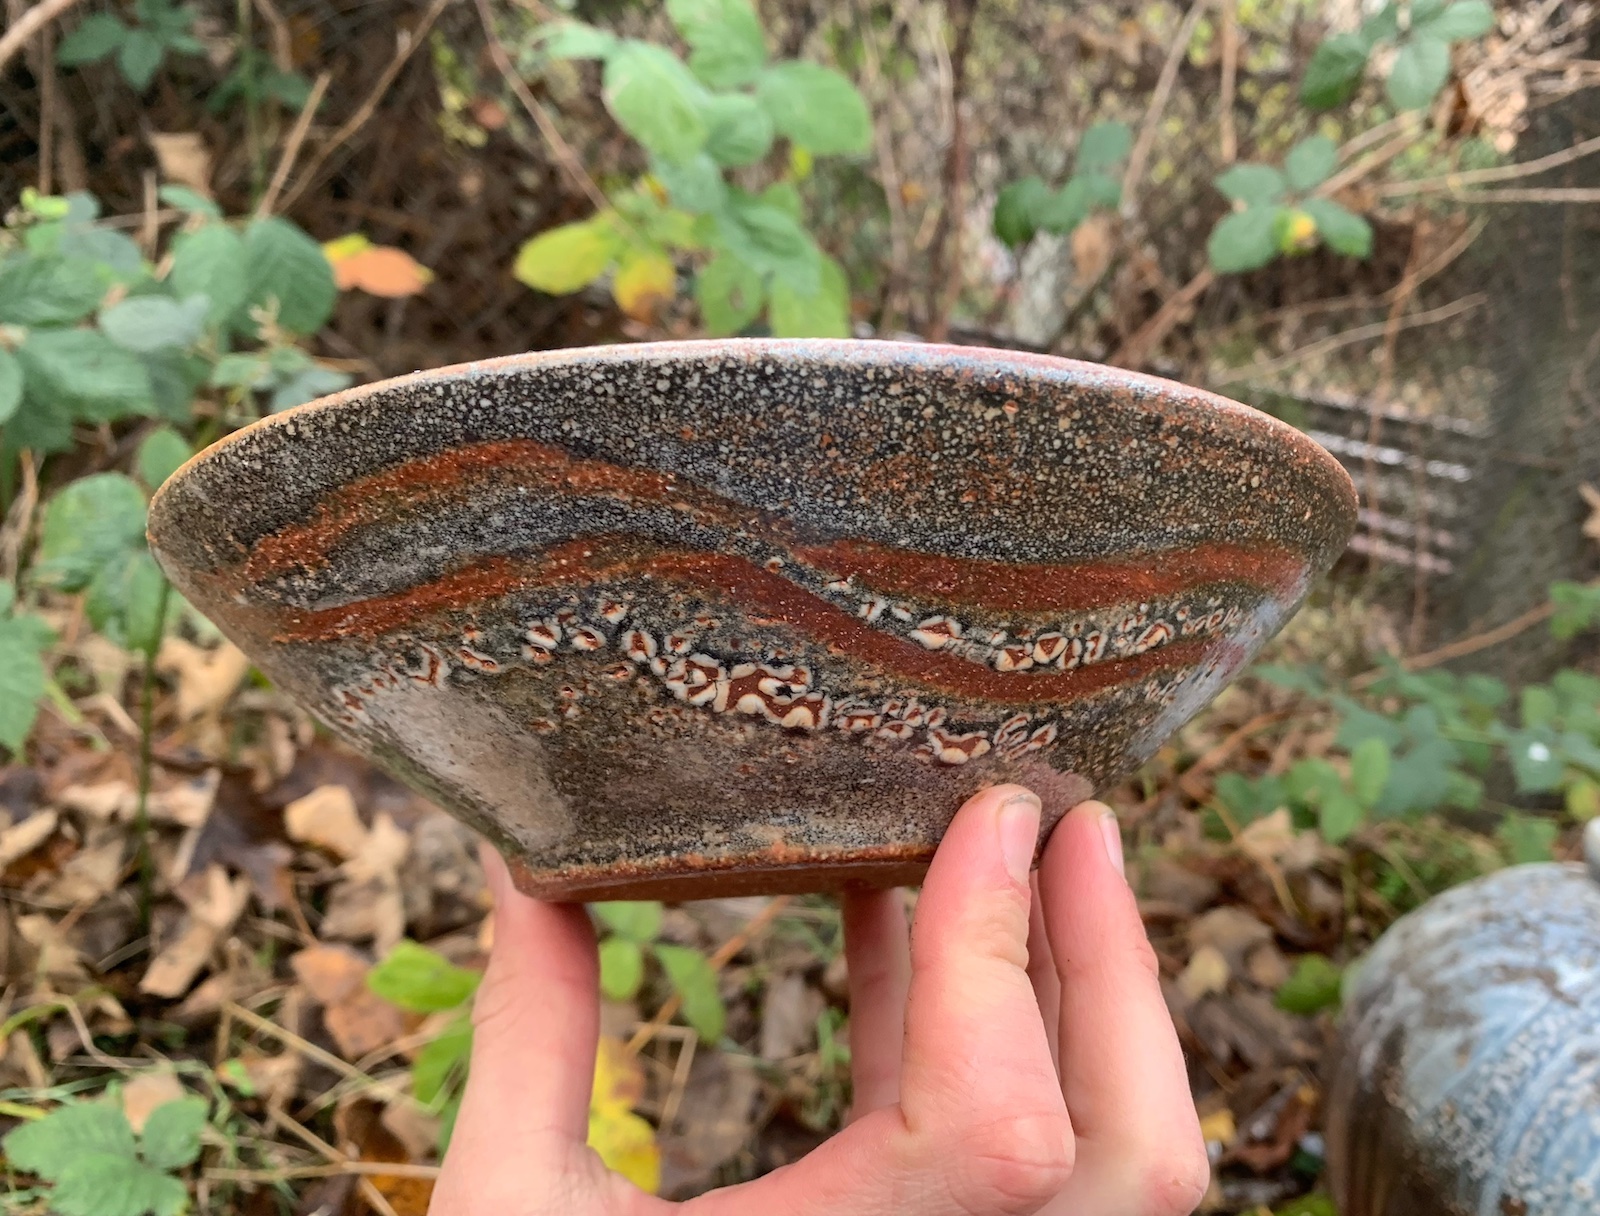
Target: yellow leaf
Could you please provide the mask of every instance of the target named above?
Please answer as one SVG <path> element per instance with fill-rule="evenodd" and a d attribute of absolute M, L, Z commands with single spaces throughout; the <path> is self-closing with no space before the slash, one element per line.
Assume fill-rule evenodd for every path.
<path fill-rule="evenodd" d="M 1203 1138 L 1209 1143 L 1218 1143 L 1225 1147 L 1231 1146 L 1237 1135 L 1236 1126 L 1231 1110 L 1225 1107 L 1203 1117 L 1200 1121 Z"/>
<path fill-rule="evenodd" d="M 1313 244 L 1317 231 L 1316 221 L 1311 215 L 1296 208 L 1290 215 L 1285 227 L 1282 245 L 1285 250 L 1294 251 L 1307 249 Z"/>
<path fill-rule="evenodd" d="M 796 180 L 805 180 L 811 175 L 814 165 L 814 159 L 812 153 L 807 149 L 797 145 L 791 147 L 789 168 L 790 176 Z"/>
<path fill-rule="evenodd" d="M 628 255 L 615 276 L 612 289 L 614 297 L 625 313 L 636 320 L 650 320 L 660 304 L 673 298 L 676 290 L 676 272 L 672 260 L 663 253 L 654 250 Z"/>
<path fill-rule="evenodd" d="M 330 264 L 336 267 L 342 262 L 363 252 L 371 247 L 371 241 L 362 233 L 351 233 L 323 244 L 323 252 Z"/>
<path fill-rule="evenodd" d="M 600 1040 L 595 1069 L 588 1128 L 588 1142 L 608 1168 L 622 1175 L 646 1192 L 654 1193 L 660 1184 L 660 1154 L 651 1125 L 631 1110 L 643 1095 L 644 1077 L 638 1061 L 617 1039 L 606 1037 Z"/>
<path fill-rule="evenodd" d="M 549 294 L 568 294 L 579 290 L 604 274 L 617 252 L 617 240 L 603 216 L 587 221 L 566 225 L 543 232 L 523 245 L 519 252 L 514 268 L 514 276 L 526 285 Z"/>

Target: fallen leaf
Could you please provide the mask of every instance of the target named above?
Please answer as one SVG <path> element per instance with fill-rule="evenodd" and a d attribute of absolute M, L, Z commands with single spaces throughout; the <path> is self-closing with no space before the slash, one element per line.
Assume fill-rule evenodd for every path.
<path fill-rule="evenodd" d="M 199 828 L 210 814 L 222 776 L 217 769 L 209 769 L 200 774 L 175 783 L 159 791 L 153 791 L 147 800 L 147 812 L 152 822 L 174 824 L 189 828 Z"/>
<path fill-rule="evenodd" d="M 16 925 L 19 936 L 38 952 L 34 967 L 35 974 L 41 978 L 67 984 L 85 978 L 87 973 L 79 951 L 68 941 L 56 920 L 43 914 L 29 914 L 17 918 Z"/>
<path fill-rule="evenodd" d="M 1203 996 L 1225 992 L 1231 975 L 1228 961 L 1216 947 L 1205 944 L 1194 951 L 1187 965 L 1176 981 L 1179 990 L 1190 1003 L 1198 1002 Z"/>
<path fill-rule="evenodd" d="M 175 1072 L 168 1069 L 159 1069 L 135 1076 L 123 1086 L 121 1098 L 123 1112 L 135 1134 L 141 1134 L 150 1115 L 156 1108 L 185 1096 L 185 1091 Z"/>
<path fill-rule="evenodd" d="M 1218 1144 L 1225 1148 L 1229 1147 L 1237 1137 L 1237 1130 L 1234 1117 L 1230 1109 L 1224 1107 L 1201 1118 L 1200 1123 L 1203 1139 L 1208 1143 Z"/>
<path fill-rule="evenodd" d="M 405 908 L 400 881 L 400 869 L 409 849 L 409 836 L 386 814 L 378 814 L 358 853 L 341 867 L 341 879 L 331 892 L 320 935 L 341 940 L 372 940 L 379 956 L 385 954 L 403 937 L 405 928 Z"/>
<path fill-rule="evenodd" d="M 225 641 L 215 647 L 204 648 L 170 634 L 163 642 L 157 657 L 157 671 L 176 682 L 176 715 L 184 722 L 218 713 L 235 694 L 250 670 L 250 661 L 238 648 Z"/>
<path fill-rule="evenodd" d="M 69 785 L 56 796 L 55 801 L 64 809 L 77 812 L 103 822 L 131 819 L 137 805 L 137 791 L 130 783 L 118 780 L 88 785 Z"/>
<path fill-rule="evenodd" d="M 1289 979 L 1290 970 L 1285 956 L 1272 941 L 1255 946 L 1249 953 L 1246 962 L 1246 972 L 1251 982 L 1266 990 L 1276 992 Z"/>
<path fill-rule="evenodd" d="M 341 1150 L 364 1161 L 390 1163 L 407 1163 L 413 1160 L 405 1144 L 383 1121 L 383 1108 L 370 1098 L 352 1097 L 335 1108 L 334 1123 Z M 426 1216 L 432 1194 L 432 1180 L 373 1175 L 371 1180 L 398 1216 Z"/>
<path fill-rule="evenodd" d="M 350 859 L 360 852 L 367 840 L 368 830 L 362 823 L 351 792 L 343 785 L 324 785 L 288 804 L 284 810 L 285 826 L 290 839 L 323 848 L 341 858 Z"/>
<path fill-rule="evenodd" d="M 156 155 L 161 177 L 167 181 L 188 186 L 209 197 L 212 159 L 203 139 L 197 132 L 153 133 L 147 137 Z"/>
<path fill-rule="evenodd" d="M 46 877 L 35 893 L 51 903 L 69 906 L 101 899 L 117 889 L 129 836 L 120 829 L 103 825 L 92 825 L 90 835 L 84 847 L 67 860 L 59 871 Z"/>
<path fill-rule="evenodd" d="M 441 1122 L 438 1116 L 430 1114 L 414 1101 L 407 1099 L 396 1099 L 385 1104 L 381 1117 L 382 1125 L 398 1139 L 412 1160 L 421 1160 L 430 1155 L 438 1146 Z"/>
<path fill-rule="evenodd" d="M 591 1098 L 588 1128 L 588 1142 L 609 1169 L 621 1174 L 647 1193 L 655 1194 L 660 1184 L 660 1151 L 656 1143 L 654 1129 L 632 1109 L 643 1095 L 644 1081 L 642 1069 L 636 1056 L 628 1052 L 620 1040 L 607 1037 L 599 1041 Z"/>
<path fill-rule="evenodd" d="M 1272 930 L 1252 914 L 1240 908 L 1226 905 L 1212 909 L 1195 919 L 1189 926 L 1188 936 L 1191 947 L 1196 950 L 1209 945 L 1218 950 L 1227 961 L 1230 968 L 1236 970 L 1241 969 L 1247 952 L 1257 944 L 1272 939 Z"/>
<path fill-rule="evenodd" d="M 627 255 L 614 276 L 612 290 L 614 298 L 625 314 L 636 320 L 649 321 L 653 318 L 660 304 L 670 300 L 676 295 L 676 270 L 670 257 L 656 250 Z"/>
<path fill-rule="evenodd" d="M 771 1061 L 785 1060 L 799 1054 L 809 1046 L 815 1032 L 816 1021 L 822 1012 L 823 1002 L 821 995 L 799 972 L 791 971 L 774 977 L 767 985 L 763 1002 L 760 1028 L 759 1051 L 762 1058 Z"/>
<path fill-rule="evenodd" d="M 1087 287 L 1099 279 L 1109 265 L 1113 254 L 1112 217 L 1105 213 L 1096 213 L 1082 220 L 1072 231 L 1070 241 L 1077 285 Z"/>
<path fill-rule="evenodd" d="M 315 1001 L 324 1005 L 341 1001 L 362 984 L 371 965 L 359 954 L 347 946 L 319 944 L 299 951 L 290 958 L 290 965 L 297 979 Z"/>
<path fill-rule="evenodd" d="M 232 769 L 223 771 L 211 814 L 197 831 L 180 846 L 178 861 L 184 862 L 183 878 L 218 863 L 247 875 L 262 906 L 270 912 L 286 907 L 294 897 L 292 879 L 288 868 L 293 854 L 288 844 L 281 811 L 269 806 L 253 787 L 247 772 Z"/>
<path fill-rule="evenodd" d="M 323 1021 L 343 1057 L 353 1062 L 374 1051 L 389 1046 L 407 1034 L 410 1028 L 410 1020 L 406 1013 L 362 985 L 343 999 L 324 1008 Z"/>
<path fill-rule="evenodd" d="M 185 921 L 177 936 L 153 959 L 140 983 L 141 992 L 171 999 L 186 993 L 207 963 L 223 935 L 229 931 L 248 903 L 250 888 L 248 880 L 243 878 L 230 881 L 222 867 L 214 865 L 208 868 L 190 891 Z M 186 893 L 186 885 L 179 888 L 180 897 Z"/>
<path fill-rule="evenodd" d="M 47 809 L 33 813 L 26 818 L 0 832 L 0 870 L 30 853 L 46 841 L 56 830 L 59 818 L 55 810 Z"/>
<path fill-rule="evenodd" d="M 434 277 L 433 272 L 420 264 L 406 252 L 395 247 L 374 245 L 363 234 L 355 233 L 324 244 L 324 253 L 333 269 L 336 283 L 340 290 L 359 289 L 385 298 L 402 298 L 420 293 Z"/>
<path fill-rule="evenodd" d="M 1579 492 L 1590 512 L 1582 527 L 1583 535 L 1600 543 L 1600 490 L 1587 483 L 1579 486 Z"/>

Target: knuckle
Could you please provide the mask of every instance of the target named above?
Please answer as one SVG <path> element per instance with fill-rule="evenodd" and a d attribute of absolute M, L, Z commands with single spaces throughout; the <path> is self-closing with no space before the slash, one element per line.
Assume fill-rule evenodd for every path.
<path fill-rule="evenodd" d="M 1210 1165 L 1203 1146 L 1189 1145 L 1179 1151 L 1150 1157 L 1141 1169 L 1143 1205 L 1139 1210 L 1143 1216 L 1190 1216 L 1200 1205 L 1210 1187 Z"/>
<path fill-rule="evenodd" d="M 1012 1116 L 990 1122 L 969 1133 L 960 1148 L 953 1196 L 960 1210 L 975 1213 L 1031 1213 L 1064 1190 L 1074 1166 L 1075 1153 L 1070 1121 L 1065 1112 Z"/>

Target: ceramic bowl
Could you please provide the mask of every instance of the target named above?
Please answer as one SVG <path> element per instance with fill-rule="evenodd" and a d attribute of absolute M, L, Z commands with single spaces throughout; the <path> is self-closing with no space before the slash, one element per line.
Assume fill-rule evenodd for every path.
<path fill-rule="evenodd" d="M 359 749 L 483 833 L 508 856 L 521 889 L 546 898 L 673 898 L 915 882 L 961 801 L 988 784 L 1023 782 L 1044 798 L 1047 830 L 1071 805 L 1133 770 L 1247 663 L 1340 553 L 1355 523 L 1354 488 L 1337 462 L 1304 435 L 1252 409 L 1173 383 L 1088 364 L 986 349 L 878 342 L 741 340 L 638 345 L 533 354 L 421 373 L 343 393 L 257 422 L 204 451 L 163 486 L 149 513 L 153 550 L 179 590 L 279 684 Z"/>

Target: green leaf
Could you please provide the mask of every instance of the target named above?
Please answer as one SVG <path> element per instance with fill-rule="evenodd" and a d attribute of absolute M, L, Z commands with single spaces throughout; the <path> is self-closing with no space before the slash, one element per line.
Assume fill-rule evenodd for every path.
<path fill-rule="evenodd" d="M 1068 235 L 1082 222 L 1091 209 L 1089 177 L 1100 178 L 1100 173 L 1080 177 L 1073 177 L 1059 190 L 1048 194 L 1036 205 L 1035 216 L 1040 229 L 1059 235 Z"/>
<path fill-rule="evenodd" d="M 189 444 L 171 427 L 163 426 L 149 434 L 141 444 L 137 454 L 136 463 L 140 479 L 152 490 L 158 487 L 193 455 Z"/>
<path fill-rule="evenodd" d="M 243 234 L 246 259 L 247 304 L 264 305 L 276 299 L 278 325 L 297 334 L 310 335 L 321 329 L 331 315 L 338 294 L 331 268 L 320 246 L 296 225 L 275 216 L 253 221 Z"/>
<path fill-rule="evenodd" d="M 753 164 L 762 159 L 770 149 L 775 137 L 775 129 L 770 115 L 750 96 L 743 94 L 709 96 L 702 105 L 702 113 L 708 125 L 708 134 L 705 150 L 719 165 L 735 167 Z"/>
<path fill-rule="evenodd" d="M 201 1150 L 201 1133 L 207 1122 L 209 1106 L 205 1098 L 191 1095 L 164 1103 L 150 1113 L 140 1137 L 141 1155 L 146 1163 L 159 1169 L 174 1170 L 185 1168 L 197 1161 Z"/>
<path fill-rule="evenodd" d="M 1370 224 L 1362 217 L 1351 212 L 1328 198 L 1307 198 L 1299 207 L 1315 221 L 1319 237 L 1328 247 L 1339 253 L 1360 258 L 1369 257 L 1372 249 L 1373 233 Z"/>
<path fill-rule="evenodd" d="M 736 190 L 730 190 L 728 204 L 715 218 L 716 231 L 720 247 L 757 272 L 785 281 L 792 290 L 805 294 L 818 290 L 821 282 L 820 262 L 814 242 L 796 218 L 783 209 L 753 198 Z"/>
<path fill-rule="evenodd" d="M 619 40 L 614 34 L 579 21 L 560 21 L 543 27 L 541 47 L 546 54 L 555 58 L 575 59 L 584 58 L 606 58 L 618 44 Z"/>
<path fill-rule="evenodd" d="M 871 145 L 873 124 L 865 102 L 851 81 L 835 70 L 804 61 L 787 61 L 763 72 L 756 83 L 756 96 L 772 118 L 778 133 L 817 155 L 864 153 Z"/>
<path fill-rule="evenodd" d="M 97 13 L 87 17 L 59 44 L 56 54 L 57 62 L 64 66 L 76 66 L 103 58 L 118 47 L 129 31 L 117 17 L 107 13 Z"/>
<path fill-rule="evenodd" d="M 1275 1216 L 1340 1216 L 1331 1198 L 1323 1194 L 1310 1194 L 1294 1199 L 1276 1210 Z"/>
<path fill-rule="evenodd" d="M 822 337 L 847 338 L 851 335 L 848 281 L 844 271 L 834 259 L 822 255 L 819 289 L 806 295 L 798 292 L 782 279 L 775 280 L 771 289 L 769 313 L 773 335 L 780 337 Z"/>
<path fill-rule="evenodd" d="M 107 1154 L 84 1155 L 65 1172 L 50 1197 L 50 1210 L 64 1216 L 178 1216 L 188 1208 L 189 1195 L 186 1186 L 177 1178 L 138 1162 Z"/>
<path fill-rule="evenodd" d="M 73 1162 L 81 1157 L 98 1154 L 133 1162 L 135 1153 L 134 1135 L 119 1105 L 110 1101 L 68 1102 L 42 1119 L 20 1125 L 4 1136 L 3 1145 L 9 1165 L 51 1181 L 60 1179 Z"/>
<path fill-rule="evenodd" d="M 669 162 L 657 159 L 652 163 L 652 172 L 666 189 L 674 206 L 693 213 L 709 213 L 720 209 L 726 197 L 726 187 L 720 166 L 708 154 L 701 152 L 683 162 Z"/>
<path fill-rule="evenodd" d="M 1340 1002 L 1340 992 L 1343 970 L 1323 955 L 1314 953 L 1300 956 L 1297 960 L 1293 972 L 1276 993 L 1275 1002 L 1280 1009 L 1304 1016 L 1310 1016 L 1324 1009 L 1337 1007 Z"/>
<path fill-rule="evenodd" d="M 90 581 L 85 600 L 85 612 L 94 627 L 127 650 L 153 655 L 159 648 L 166 626 L 164 611 L 170 604 L 164 576 L 147 549 L 130 553 L 122 563 L 107 566 Z"/>
<path fill-rule="evenodd" d="M 173 183 L 169 183 L 159 188 L 158 199 L 169 206 L 193 214 L 199 214 L 214 219 L 221 219 L 221 210 L 214 201 L 190 187 Z"/>
<path fill-rule="evenodd" d="M 1075 174 L 1112 168 L 1127 157 L 1132 145 L 1132 130 L 1127 124 L 1116 121 L 1104 121 L 1095 124 L 1085 131 L 1080 140 L 1075 159 Z"/>
<path fill-rule="evenodd" d="M 1302 140 L 1291 149 L 1284 162 L 1284 171 L 1289 187 L 1296 191 L 1307 191 L 1326 180 L 1336 166 L 1338 157 L 1337 145 L 1325 135 L 1317 134 Z"/>
<path fill-rule="evenodd" d="M 165 48 L 161 40 L 151 32 L 142 28 L 133 28 L 126 33 L 119 46 L 117 60 L 120 71 L 129 84 L 142 93 L 148 88 L 165 55 Z"/>
<path fill-rule="evenodd" d="M 643 953 L 639 943 L 619 937 L 610 937 L 599 946 L 600 988 L 607 998 L 616 1001 L 632 1000 L 637 994 L 643 979 Z"/>
<path fill-rule="evenodd" d="M 636 41 L 626 41 L 607 58 L 603 76 L 604 102 L 621 127 L 649 151 L 668 161 L 683 162 L 705 146 L 710 131 L 700 109 L 704 88 L 674 55 L 659 47 Z"/>
<path fill-rule="evenodd" d="M 14 414 L 22 399 L 24 385 L 22 366 L 10 351 L 0 348 L 0 425 Z"/>
<path fill-rule="evenodd" d="M 1038 226 L 1038 213 L 1052 192 L 1039 176 L 1030 176 L 1006 185 L 997 196 L 992 222 L 993 233 L 1005 244 L 1014 248 L 1024 245 L 1034 236 Z"/>
<path fill-rule="evenodd" d="M 760 275 L 727 253 L 718 255 L 698 273 L 695 282 L 695 294 L 707 332 L 714 337 L 729 336 L 739 333 L 758 316 L 765 302 L 765 292 Z"/>
<path fill-rule="evenodd" d="M 1086 206 L 1086 212 L 1095 208 L 1116 208 L 1121 202 L 1121 182 L 1108 174 L 1096 171 L 1079 173 L 1071 181 L 1082 184 Z"/>
<path fill-rule="evenodd" d="M 16 351 L 25 373 L 30 397 L 52 398 L 75 406 L 93 421 L 109 421 L 125 413 L 136 412 L 150 405 L 152 392 L 149 375 L 142 361 L 96 329 L 35 329 Z"/>
<path fill-rule="evenodd" d="M 1558 825 L 1551 820 L 1512 812 L 1507 814 L 1497 830 L 1497 834 L 1512 864 L 1526 864 L 1551 861 L 1553 855 L 1552 851 L 1559 834 Z"/>
<path fill-rule="evenodd" d="M 782 211 L 798 223 L 802 221 L 803 203 L 797 186 L 792 181 L 777 181 L 767 186 L 758 196 L 759 202 Z"/>
<path fill-rule="evenodd" d="M 214 222 L 194 231 L 181 234 L 174 242 L 172 252 L 173 259 L 168 282 L 178 296 L 186 298 L 196 295 L 207 296 L 210 305 L 205 319 L 215 325 L 235 315 L 245 302 L 250 289 L 250 268 L 245 243 L 229 226 Z"/>
<path fill-rule="evenodd" d="M 589 220 L 565 225 L 545 231 L 526 242 L 519 251 L 513 270 L 514 276 L 525 285 L 552 295 L 568 294 L 580 290 L 603 275 L 623 247 L 613 228 L 603 217 L 594 217 Z"/>
<path fill-rule="evenodd" d="M 706 1044 L 714 1044 L 722 1038 L 726 1022 L 726 1013 L 717 985 L 717 977 L 705 956 L 696 950 L 680 946 L 660 944 L 655 946 L 654 951 L 674 990 L 680 996 L 682 1016 Z"/>
<path fill-rule="evenodd" d="M 1507 751 L 1519 793 L 1539 793 L 1553 791 L 1560 787 L 1565 770 L 1565 759 L 1552 732 L 1542 727 L 1511 732 L 1507 740 Z"/>
<path fill-rule="evenodd" d="M 1420 109 L 1429 105 L 1447 80 L 1450 69 L 1449 44 L 1443 40 L 1416 33 L 1400 46 L 1386 84 L 1387 96 L 1398 110 Z"/>
<path fill-rule="evenodd" d="M 667 14 L 692 49 L 689 63 L 694 74 L 707 85 L 716 89 L 729 89 L 751 83 L 768 60 L 765 40 L 760 20 L 749 0 L 667 0 Z"/>
<path fill-rule="evenodd" d="M 1364 807 L 1370 807 L 1376 804 L 1388 782 L 1392 760 L 1389 747 L 1382 739 L 1369 738 L 1356 745 L 1351 754 L 1351 786 L 1356 796 Z"/>
<path fill-rule="evenodd" d="M 28 326 L 73 324 L 92 313 L 99 304 L 109 286 L 109 275 L 92 261 L 51 254 L 24 254 L 8 257 L 0 266 L 0 322 Z"/>
<path fill-rule="evenodd" d="M 1318 46 L 1311 59 L 1301 86 L 1301 100 L 1312 109 L 1328 109 L 1344 103 L 1354 92 L 1364 75 L 1372 44 L 1357 34 L 1345 33 L 1331 36 Z"/>
<path fill-rule="evenodd" d="M 412 1067 L 412 1095 L 421 1103 L 432 1106 L 453 1080 L 463 1077 L 470 1057 L 473 1038 L 473 1027 L 470 1018 L 463 1016 L 452 1022 L 436 1037 L 419 1050 Z"/>
<path fill-rule="evenodd" d="M 1272 261 L 1278 252 L 1276 234 L 1277 221 L 1283 207 L 1275 205 L 1266 205 L 1228 214 L 1214 228 L 1208 241 L 1207 250 L 1212 267 L 1220 273 L 1235 273 L 1256 269 Z"/>
<path fill-rule="evenodd" d="M 661 931 L 662 904 L 651 901 L 601 901 L 591 905 L 592 912 L 610 932 L 620 937 L 643 944 L 654 941 Z"/>
<path fill-rule="evenodd" d="M 147 274 L 139 246 L 132 238 L 121 232 L 88 224 L 73 224 L 65 225 L 54 250 L 65 256 L 94 264 L 116 281 L 131 285 L 144 280 Z"/>
<path fill-rule="evenodd" d="M 409 940 L 403 940 L 368 973 L 367 984 L 371 991 L 394 1004 L 410 1011 L 426 1013 L 454 1009 L 466 1003 L 479 986 L 481 975 L 476 971 L 456 966 L 436 952 Z"/>
<path fill-rule="evenodd" d="M 1524 727 L 1534 727 L 1553 724 L 1558 720 L 1560 713 L 1559 703 L 1553 690 L 1547 686 L 1529 685 L 1521 690 L 1519 707 L 1521 722 Z"/>
<path fill-rule="evenodd" d="M 121 563 L 144 546 L 146 501 L 135 481 L 118 473 L 98 473 L 71 482 L 51 499 L 46 507 L 33 577 L 67 592 L 82 590 L 107 566 Z"/>
<path fill-rule="evenodd" d="M 1478 38 L 1491 31 L 1495 24 L 1493 9 L 1485 0 L 1458 0 L 1433 16 L 1422 19 L 1413 9 L 1413 33 L 1449 43 Z"/>
<path fill-rule="evenodd" d="M 1361 824 L 1365 817 L 1365 809 L 1354 795 L 1341 788 L 1324 793 L 1318 806 L 1318 824 L 1321 834 L 1328 843 L 1337 845 L 1347 839 Z"/>
<path fill-rule="evenodd" d="M 20 753 L 36 718 L 38 701 L 46 692 L 48 674 L 41 653 L 49 631 L 38 628 L 39 617 L 0 617 L 0 745 L 14 753 Z"/>
<path fill-rule="evenodd" d="M 1390 0 L 1377 13 L 1365 19 L 1361 25 L 1357 36 L 1370 51 L 1380 43 L 1394 40 L 1399 36 L 1400 6 L 1397 0 Z M 1416 0 L 1413 0 L 1412 9 L 1415 13 Z"/>
<path fill-rule="evenodd" d="M 1253 207 L 1277 201 L 1285 194 L 1287 187 L 1283 174 L 1272 166 L 1240 162 L 1215 178 L 1215 187 L 1229 199 Z"/>
<path fill-rule="evenodd" d="M 99 319 L 100 329 L 123 349 L 142 353 L 168 348 L 182 348 L 197 340 L 203 329 L 209 306 L 208 297 L 197 293 L 180 302 L 163 295 L 145 295 L 128 298 L 102 312 Z"/>
<path fill-rule="evenodd" d="M 1555 609 L 1550 626 L 1552 635 L 1559 640 L 1568 640 L 1600 624 L 1600 584 L 1592 585 L 1562 580 L 1551 584 L 1549 591 L 1550 600 Z"/>
<path fill-rule="evenodd" d="M 268 406 L 272 412 L 279 412 L 319 398 L 348 387 L 353 379 L 349 374 L 335 371 L 319 366 L 312 366 L 296 373 L 274 390 Z"/>

